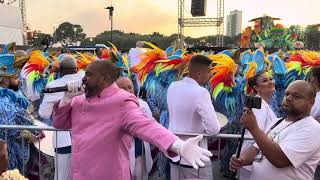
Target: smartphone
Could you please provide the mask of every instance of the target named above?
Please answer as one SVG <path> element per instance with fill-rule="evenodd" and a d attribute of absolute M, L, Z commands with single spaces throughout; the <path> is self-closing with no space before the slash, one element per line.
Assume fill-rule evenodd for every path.
<path fill-rule="evenodd" d="M 245 106 L 248 108 L 253 109 L 251 108 L 261 109 L 261 105 L 262 101 L 261 97 L 251 96 L 246 96 L 245 99 Z"/>

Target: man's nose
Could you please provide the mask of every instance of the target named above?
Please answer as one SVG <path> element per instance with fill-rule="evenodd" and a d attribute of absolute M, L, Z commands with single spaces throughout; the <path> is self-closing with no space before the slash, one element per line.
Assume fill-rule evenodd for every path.
<path fill-rule="evenodd" d="M 291 95 L 287 95 L 285 98 L 287 101 L 292 102 L 293 101 L 293 97 Z"/>

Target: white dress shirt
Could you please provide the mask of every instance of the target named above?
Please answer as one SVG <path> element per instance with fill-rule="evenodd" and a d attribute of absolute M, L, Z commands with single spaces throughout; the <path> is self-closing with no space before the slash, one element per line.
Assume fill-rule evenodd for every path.
<path fill-rule="evenodd" d="M 129 52 L 128 57 L 130 63 L 130 67 L 132 67 L 140 63 L 141 59 L 140 55 L 146 52 L 146 49 L 144 48 L 131 48 Z"/>
<path fill-rule="evenodd" d="M 48 93 L 44 94 L 44 97 L 38 111 L 39 115 L 42 119 L 48 119 L 51 117 L 53 110 L 54 105 L 61 100 L 64 96 L 64 92 L 58 92 L 54 93 Z M 47 84 L 45 88 L 49 88 L 65 86 L 68 81 L 80 81 L 83 77 L 83 73 L 81 74 L 77 73 L 79 74 L 71 74 L 65 75 L 61 78 L 53 81 Z M 56 139 L 56 133 L 54 133 L 53 138 L 53 144 L 55 148 L 70 146 L 71 146 L 71 141 L 70 132 L 68 131 L 59 131 L 57 134 L 57 140 Z M 56 140 L 57 144 L 56 146 Z"/>
<path fill-rule="evenodd" d="M 320 122 L 320 92 L 317 92 L 314 105 L 313 106 L 311 110 L 311 111 L 310 115 L 319 122 Z"/>
<path fill-rule="evenodd" d="M 213 107 L 210 94 L 207 89 L 200 86 L 193 78 L 186 77 L 181 80 L 174 82 L 169 86 L 167 94 L 167 99 L 169 114 L 169 130 L 176 132 L 188 132 L 214 134 L 218 134 L 220 130 L 220 127 L 214 107 Z"/>
<path fill-rule="evenodd" d="M 146 169 L 147 173 L 149 173 L 151 171 L 153 163 L 153 161 L 151 153 L 151 148 L 149 143 L 144 141 L 143 140 L 144 150 L 144 155 L 146 166 L 145 165 Z M 135 172 L 135 144 L 133 140 L 131 147 L 129 151 L 130 167 L 131 172 L 132 176 Z M 152 117 L 152 113 L 148 104 L 143 100 L 139 98 L 138 97 L 139 106 L 141 111 L 147 116 L 151 119 L 155 119 Z"/>

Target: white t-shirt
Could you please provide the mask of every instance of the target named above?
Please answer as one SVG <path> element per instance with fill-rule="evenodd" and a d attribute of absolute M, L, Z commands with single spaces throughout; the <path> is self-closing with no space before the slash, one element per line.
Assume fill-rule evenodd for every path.
<path fill-rule="evenodd" d="M 284 154 L 285 154 L 292 164 L 288 167 L 282 168 L 277 168 L 270 163 L 264 156 L 261 161 L 254 161 L 252 171 L 251 180 L 271 180 L 269 179 L 278 180 L 309 180 L 313 179 L 315 171 L 320 159 L 320 138 L 319 134 L 320 130 L 320 124 L 314 119 L 310 116 L 309 116 L 294 123 L 283 121 L 277 126 L 268 133 L 268 137 L 272 138 L 274 136 L 273 141 L 278 143 Z"/>
<path fill-rule="evenodd" d="M 271 124 L 271 126 L 276 122 L 277 118 L 275 114 L 268 104 L 267 102 L 262 99 L 261 108 L 262 109 L 257 109 L 253 108 L 252 110 L 256 118 L 259 128 L 263 131 L 265 131 Z M 245 152 L 246 150 L 255 144 L 255 141 L 251 140 L 245 140 L 243 143 L 242 150 L 241 148 L 241 153 Z M 247 129 L 245 132 L 245 135 L 252 138 L 253 137 L 249 131 Z M 249 166 L 242 167 L 248 170 L 251 171 L 252 168 L 250 164 Z"/>
<path fill-rule="evenodd" d="M 311 111 L 310 115 L 317 120 L 320 121 L 320 92 L 317 92 L 314 105 L 313 106 L 311 110 Z"/>

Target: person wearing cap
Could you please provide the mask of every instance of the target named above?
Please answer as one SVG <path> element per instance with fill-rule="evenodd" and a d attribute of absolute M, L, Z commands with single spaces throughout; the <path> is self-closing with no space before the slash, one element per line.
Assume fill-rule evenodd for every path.
<path fill-rule="evenodd" d="M 32 125 L 32 121 L 31 118 L 26 111 L 30 103 L 23 97 L 16 92 L 19 88 L 19 84 L 18 75 L 19 71 L 13 67 L 14 61 L 14 55 L 10 54 L 0 54 L 0 125 Z M 8 131 L 0 130 L 0 139 L 6 139 L 7 143 L 8 152 L 9 158 L 9 163 L 8 165 L 9 169 L 13 169 L 18 168 L 21 172 L 29 159 L 29 143 L 26 142 L 27 141 L 35 142 L 38 137 L 33 134 L 29 131 L 25 130 L 6 130 Z M 22 143 L 23 140 L 25 143 Z"/>
<path fill-rule="evenodd" d="M 169 114 L 169 131 L 176 132 L 187 133 L 189 132 L 214 135 L 219 133 L 220 127 L 215 110 L 212 103 L 210 94 L 208 90 L 200 86 L 208 83 L 210 76 L 211 61 L 208 57 L 200 55 L 195 55 L 190 59 L 188 75 L 181 80 L 171 83 L 168 89 L 167 95 L 167 99 Z M 170 166 L 172 180 L 193 178 L 208 179 L 212 179 L 212 169 L 211 162 L 207 163 L 206 166 L 198 171 L 187 166 L 191 165 L 186 163 L 183 159 L 172 159 Z"/>
<path fill-rule="evenodd" d="M 58 132 L 54 132 L 53 139 L 53 143 L 56 153 L 54 158 L 55 160 L 55 179 L 63 180 L 67 180 L 71 179 L 70 173 L 71 159 L 71 139 L 69 131 L 60 131 Z M 66 86 L 67 81 L 80 81 L 84 75 L 77 73 L 77 66 L 76 61 L 73 56 L 69 55 L 64 55 L 61 60 L 59 67 L 59 71 L 62 77 L 53 81 L 49 82 L 46 86 L 46 88 L 50 88 Z M 41 118 L 46 124 L 51 125 L 52 123 L 51 115 L 52 115 L 54 105 L 61 100 L 64 96 L 65 92 L 57 92 L 55 93 L 45 93 L 42 101 L 39 108 L 38 113 Z"/>
<path fill-rule="evenodd" d="M 132 136 L 137 137 L 158 147 L 161 151 L 166 152 L 168 156 L 180 155 L 195 168 L 203 166 L 206 161 L 210 161 L 212 154 L 208 151 L 198 146 L 199 140 L 200 142 L 203 136 L 198 136 L 185 141 L 180 139 L 169 131 L 156 122 L 151 120 L 140 110 L 137 99 L 134 95 L 119 88 L 115 82 L 118 78 L 121 70 L 109 61 L 95 61 L 88 65 L 82 82 L 67 82 L 68 91 L 60 102 L 56 104 L 53 113 L 53 126 L 62 129 L 71 129 L 72 133 L 72 179 L 80 180 L 95 179 L 116 179 L 127 180 L 131 179 L 129 164 L 129 151 L 132 141 Z M 80 90 L 81 84 L 84 84 L 84 90 Z"/>

